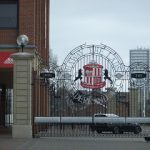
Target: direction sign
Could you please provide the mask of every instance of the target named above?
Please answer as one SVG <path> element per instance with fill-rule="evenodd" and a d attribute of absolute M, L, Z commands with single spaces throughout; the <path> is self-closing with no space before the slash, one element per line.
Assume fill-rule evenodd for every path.
<path fill-rule="evenodd" d="M 146 73 L 131 73 L 131 78 L 136 78 L 141 79 L 142 78 L 146 78 Z"/>
<path fill-rule="evenodd" d="M 46 72 L 42 72 L 41 74 L 40 72 L 40 77 L 45 78 L 55 78 L 55 73 Z"/>

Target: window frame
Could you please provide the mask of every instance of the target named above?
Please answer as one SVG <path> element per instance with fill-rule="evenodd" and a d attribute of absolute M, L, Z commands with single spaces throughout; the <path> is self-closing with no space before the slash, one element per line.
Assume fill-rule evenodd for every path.
<path fill-rule="evenodd" d="M 15 27 L 11 26 L 13 27 L 0 27 L 0 30 L 5 29 L 18 29 L 19 27 L 19 0 L 0 0 L 0 5 L 3 4 L 16 4 L 17 6 L 16 10 L 17 8 L 16 22 L 16 26 Z"/>

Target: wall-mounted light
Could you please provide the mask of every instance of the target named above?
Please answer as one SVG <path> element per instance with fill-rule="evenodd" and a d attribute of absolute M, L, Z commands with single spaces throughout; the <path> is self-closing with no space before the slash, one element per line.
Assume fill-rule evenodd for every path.
<path fill-rule="evenodd" d="M 17 43 L 21 48 L 23 53 L 23 51 L 24 47 L 28 44 L 29 40 L 29 38 L 25 35 L 19 35 L 17 38 Z"/>

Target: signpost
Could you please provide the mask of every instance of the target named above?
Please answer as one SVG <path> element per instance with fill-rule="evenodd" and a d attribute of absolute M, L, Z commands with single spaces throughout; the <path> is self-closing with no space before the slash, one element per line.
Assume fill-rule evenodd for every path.
<path fill-rule="evenodd" d="M 49 78 L 55 78 L 55 73 L 46 72 L 42 72 L 41 74 L 40 72 L 40 77 L 48 79 Z"/>

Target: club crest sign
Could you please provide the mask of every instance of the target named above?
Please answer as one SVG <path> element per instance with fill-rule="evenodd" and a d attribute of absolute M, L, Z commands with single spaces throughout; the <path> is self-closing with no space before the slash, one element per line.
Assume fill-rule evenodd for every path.
<path fill-rule="evenodd" d="M 83 80 L 85 81 L 81 81 L 80 85 L 84 88 L 97 89 L 102 88 L 106 85 L 105 81 L 102 81 L 102 77 L 103 71 L 102 73 L 103 66 L 95 63 L 90 63 L 92 64 L 87 64 L 83 66 L 84 72 L 84 78 Z"/>

